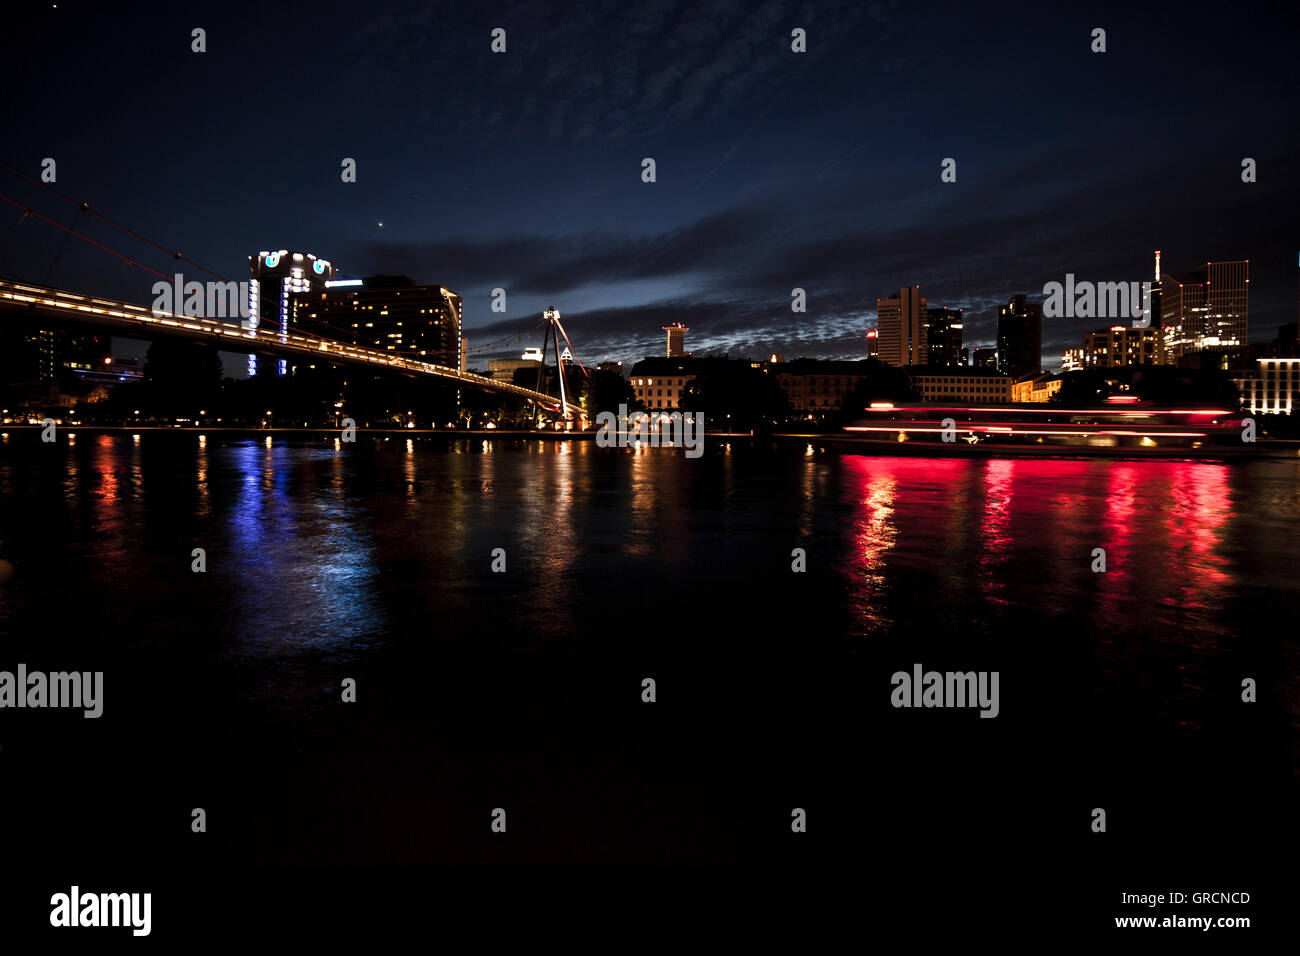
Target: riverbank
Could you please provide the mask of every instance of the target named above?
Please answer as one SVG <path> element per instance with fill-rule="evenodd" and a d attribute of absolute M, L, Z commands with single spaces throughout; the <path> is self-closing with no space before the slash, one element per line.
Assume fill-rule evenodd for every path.
<path fill-rule="evenodd" d="M 1247 444 L 1196 449 L 1177 447 L 1035 446 L 989 443 L 898 442 L 834 432 L 776 432 L 759 436 L 748 432 L 704 432 L 706 442 L 741 442 L 808 445 L 820 450 L 849 451 L 879 456 L 955 458 L 1006 457 L 1043 458 L 1084 458 L 1211 460 L 1300 457 L 1300 441 L 1264 439 Z M 178 435 L 237 437 L 341 438 L 343 428 L 227 426 L 208 427 L 145 425 L 126 426 L 67 424 L 56 426 L 59 433 L 69 434 Z M 386 428 L 357 426 L 357 435 L 421 437 L 540 440 L 545 441 L 593 441 L 599 430 L 563 431 L 548 429 L 462 429 Z M 15 433 L 41 433 L 45 425 L 13 424 L 0 427 L 0 436 Z"/>

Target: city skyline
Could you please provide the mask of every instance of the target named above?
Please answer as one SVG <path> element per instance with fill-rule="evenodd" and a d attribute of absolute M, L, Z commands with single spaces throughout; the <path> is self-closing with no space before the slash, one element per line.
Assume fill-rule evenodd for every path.
<path fill-rule="evenodd" d="M 115 110 L 112 88 L 71 91 L 24 76 L 16 82 L 16 116 L 34 153 L 3 157 L 31 174 L 62 154 L 56 186 L 233 279 L 243 277 L 248 255 L 264 248 L 313 248 L 349 275 L 402 274 L 458 292 L 471 345 L 506 334 L 551 305 L 561 308 L 588 361 L 653 354 L 654 332 L 677 320 L 690 326 L 696 352 L 857 358 L 878 298 L 917 284 L 929 301 L 964 310 L 967 345 L 993 344 L 999 305 L 1070 273 L 1095 281 L 1146 280 L 1154 248 L 1179 272 L 1209 260 L 1252 260 L 1251 339 L 1265 341 L 1296 315 L 1294 185 L 1283 172 L 1298 154 L 1286 99 L 1284 40 L 1210 13 L 1172 23 L 1155 13 L 1099 12 L 1110 42 L 1105 54 L 1090 51 L 1087 30 L 1050 11 L 1011 8 L 996 24 L 941 7 L 944 18 L 883 8 L 718 5 L 711 16 L 663 2 L 631 12 L 589 7 L 586 22 L 559 26 L 520 6 L 444 23 L 427 7 L 400 4 L 385 16 L 331 15 L 327 4 L 292 43 L 275 46 L 251 21 L 213 12 L 205 54 L 190 51 L 188 19 L 166 14 L 143 39 L 112 17 L 61 8 L 24 13 L 40 56 L 86 64 L 129 61 L 128 83 L 165 70 L 152 110 Z M 34 282 L 52 268 L 65 287 L 117 294 L 145 281 L 47 232 L 32 240 L 28 222 L 3 242 L 3 266 Z M 1134 147 L 1133 133 L 1162 102 L 1182 97 L 1218 118 L 1213 148 L 1193 121 L 1164 125 L 1160 154 Z M 156 159 L 119 162 L 96 145 L 119 138 L 147 143 L 161 116 L 184 116 L 185 136 L 165 136 L 174 169 Z M 1171 67 L 1210 21 L 1230 52 L 1235 31 L 1250 31 L 1250 54 L 1220 53 L 1186 77 Z M 1092 328 L 1086 320 L 1045 322 L 1042 353 L 1050 368 Z M 959 78 L 923 68 L 946 53 L 957 63 L 974 56 L 988 76 L 978 99 Z M 909 141 L 882 140 L 874 130 L 905 117 L 926 133 Z M 39 188 L 6 179 L 8 195 L 49 212 Z M 306 116 L 285 108 L 299 88 L 319 90 Z M 509 33 L 506 53 L 489 50 L 498 19 Z M 1162 172 L 1165 150 L 1180 154 L 1177 180 Z M 356 159 L 357 182 L 341 182 L 338 163 Z M 1255 98 L 1233 96 L 1245 73 L 1254 78 Z M 505 314 L 490 311 L 495 287 L 509 293 Z M 792 52 L 790 32 L 807 30 L 807 53 Z M 956 182 L 941 182 L 941 160 L 956 159 Z M 1241 181 L 1245 156 L 1258 162 L 1257 182 Z M 794 288 L 806 290 L 807 312 L 789 310 Z M 402 131 L 393 149 L 382 149 L 380 129 Z M 237 62 L 248 66 L 237 82 L 218 78 Z M 641 181 L 646 157 L 656 159 L 656 182 Z M 157 49 L 158 37 L 175 31 L 176 49 Z M 538 149 L 502 149 L 505 143 L 536 142 Z"/>

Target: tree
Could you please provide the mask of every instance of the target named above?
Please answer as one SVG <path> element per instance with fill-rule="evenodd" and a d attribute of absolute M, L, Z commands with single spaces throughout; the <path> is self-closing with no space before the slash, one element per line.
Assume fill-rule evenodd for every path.
<path fill-rule="evenodd" d="M 683 412 L 704 413 L 707 424 L 719 425 L 729 423 L 731 427 L 745 429 L 765 427 L 772 419 L 782 419 L 788 415 L 789 405 L 785 395 L 773 376 L 742 361 L 734 361 L 700 371 L 685 388 L 682 406 Z"/>
<path fill-rule="evenodd" d="M 584 413 L 589 420 L 594 420 L 597 414 L 606 411 L 616 413 L 622 404 L 630 411 L 642 409 L 630 384 L 621 373 L 605 370 L 591 370 L 579 387 L 580 403 Z"/>

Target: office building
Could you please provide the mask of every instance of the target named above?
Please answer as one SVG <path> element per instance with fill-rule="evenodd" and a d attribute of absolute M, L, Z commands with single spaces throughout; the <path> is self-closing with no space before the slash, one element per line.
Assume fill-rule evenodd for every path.
<path fill-rule="evenodd" d="M 923 401 L 944 401 L 969 405 L 986 404 L 1006 404 L 1012 400 L 1012 379 L 997 370 L 956 366 L 939 369 L 920 369 L 908 372 L 913 386 Z"/>
<path fill-rule="evenodd" d="M 901 289 L 898 295 L 877 300 L 878 357 L 881 361 L 897 366 L 927 365 L 929 357 L 927 334 L 927 312 L 926 299 L 919 294 L 919 286 Z"/>
<path fill-rule="evenodd" d="M 776 379 L 794 412 L 815 415 L 835 413 L 842 409 L 846 398 L 851 394 L 859 382 L 869 375 L 865 362 L 805 359 L 783 363 L 774 371 Z"/>
<path fill-rule="evenodd" d="M 648 410 L 673 410 L 681 407 L 680 403 L 685 399 L 687 386 L 703 371 L 734 368 L 745 362 L 719 357 L 682 357 L 648 357 L 637 362 L 631 367 L 629 380 L 636 398 Z"/>
<path fill-rule="evenodd" d="M 272 329 L 282 337 L 287 337 L 292 320 L 294 296 L 324 290 L 326 282 L 336 278 L 337 271 L 331 263 L 312 254 L 279 250 L 249 257 L 251 277 L 249 284 L 249 315 L 245 325 L 252 330 Z M 247 366 L 249 377 L 271 373 L 280 376 L 287 374 L 289 364 L 283 359 L 263 359 L 259 365 L 259 356 L 250 353 Z"/>
<path fill-rule="evenodd" d="M 993 348 L 964 348 L 960 349 L 960 365 L 991 370 L 997 370 L 997 350 Z"/>
<path fill-rule="evenodd" d="M 1237 350 L 1247 344 L 1248 322 L 1249 260 L 1209 262 L 1189 273 L 1162 275 L 1160 283 L 1159 301 L 1164 361 L 1176 365 L 1185 356 L 1208 349 Z"/>
<path fill-rule="evenodd" d="M 1028 303 L 1025 295 L 1019 294 L 1012 297 L 1006 306 L 999 307 L 997 355 L 998 371 L 1015 378 L 1031 373 L 1041 373 L 1042 305 Z"/>
<path fill-rule="evenodd" d="M 1091 332 L 1085 335 L 1079 348 L 1066 350 L 1063 371 L 1075 371 L 1093 368 L 1107 368 L 1132 365 L 1152 365 L 1163 364 L 1162 332 L 1159 328 L 1146 327 L 1114 326 L 1108 329 Z"/>
<path fill-rule="evenodd" d="M 931 307 L 927 309 L 927 322 L 928 366 L 933 367 L 948 367 L 962 364 L 961 358 L 963 325 L 963 309 Z"/>
<path fill-rule="evenodd" d="M 330 281 L 321 288 L 297 294 L 293 303 L 292 326 L 306 334 L 340 340 L 359 347 L 456 369 L 462 368 L 462 303 L 459 295 L 439 285 L 417 285 L 406 276 L 374 276 L 364 279 Z"/>

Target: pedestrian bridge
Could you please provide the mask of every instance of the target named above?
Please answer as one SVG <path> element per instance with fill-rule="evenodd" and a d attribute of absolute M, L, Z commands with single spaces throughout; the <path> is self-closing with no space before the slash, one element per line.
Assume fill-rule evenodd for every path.
<path fill-rule="evenodd" d="M 77 294 L 50 287 L 0 280 L 0 311 L 110 327 L 147 338 L 166 336 L 198 342 L 226 351 L 245 352 L 379 368 L 446 381 L 464 387 L 512 395 L 536 404 L 543 412 L 561 415 L 561 400 L 541 392 L 453 368 L 316 337 L 264 328 L 250 328 L 236 323 L 170 313 L 155 313 L 152 309 L 130 303 Z"/>

